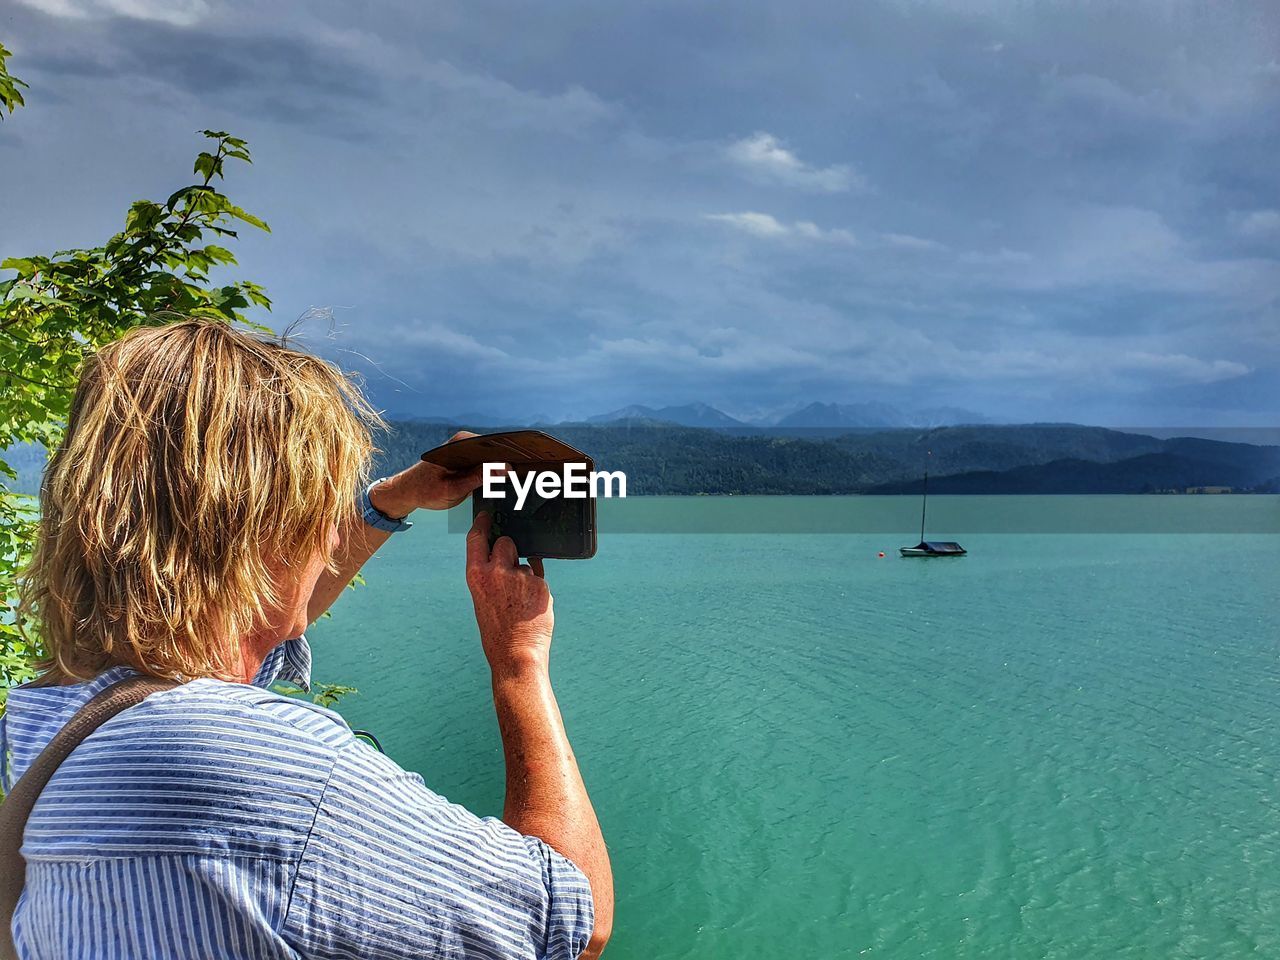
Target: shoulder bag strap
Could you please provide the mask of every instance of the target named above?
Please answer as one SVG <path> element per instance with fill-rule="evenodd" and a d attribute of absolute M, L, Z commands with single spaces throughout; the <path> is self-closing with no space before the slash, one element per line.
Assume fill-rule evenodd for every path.
<path fill-rule="evenodd" d="M 25 863 L 20 852 L 27 820 L 37 799 L 64 759 L 83 741 L 108 720 L 156 692 L 178 686 L 176 681 L 146 676 L 133 676 L 111 685 L 94 696 L 54 736 L 0 804 L 0 960 L 18 960 L 12 937 L 13 916 L 25 882 Z"/>

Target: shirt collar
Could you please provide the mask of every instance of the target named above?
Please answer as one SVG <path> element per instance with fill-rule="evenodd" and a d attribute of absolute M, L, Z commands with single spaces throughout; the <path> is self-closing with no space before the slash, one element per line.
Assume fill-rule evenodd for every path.
<path fill-rule="evenodd" d="M 293 683 L 305 691 L 309 691 L 311 686 L 312 655 L 309 644 L 304 634 L 278 644 L 267 654 L 252 681 L 253 686 L 268 688 L 279 682 Z"/>

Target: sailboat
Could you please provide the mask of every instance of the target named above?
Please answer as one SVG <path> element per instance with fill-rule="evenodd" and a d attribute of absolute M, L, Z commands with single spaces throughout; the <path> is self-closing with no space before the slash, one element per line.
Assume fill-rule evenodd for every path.
<path fill-rule="evenodd" d="M 947 557 L 964 556 L 967 552 L 959 543 L 952 541 L 928 541 L 924 540 L 927 505 L 927 489 L 928 473 L 927 468 L 924 473 L 924 490 L 923 488 L 920 543 L 913 547 L 900 547 L 900 553 L 902 557 Z"/>

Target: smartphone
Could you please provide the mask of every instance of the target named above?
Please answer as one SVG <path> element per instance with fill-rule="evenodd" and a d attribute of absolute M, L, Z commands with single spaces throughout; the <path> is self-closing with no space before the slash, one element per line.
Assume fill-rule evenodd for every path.
<path fill-rule="evenodd" d="M 560 496 L 542 498 L 531 487 L 520 509 L 516 510 L 517 496 L 511 485 L 505 484 L 505 497 L 489 499 L 483 496 L 483 489 L 477 490 L 472 497 L 473 516 L 488 511 L 492 520 L 490 545 L 504 535 L 514 540 L 519 557 L 535 557 L 551 559 L 588 559 L 596 553 L 596 514 L 594 498 L 570 499 Z M 559 469 L 562 463 L 541 465 L 533 469 Z M 513 465 L 512 471 L 523 477 L 528 470 Z"/>
<path fill-rule="evenodd" d="M 594 498 L 539 497 L 535 485 L 529 488 L 521 509 L 516 509 L 518 498 L 513 485 L 508 481 L 501 485 L 504 495 L 497 498 L 483 497 L 483 486 L 472 495 L 472 516 L 488 511 L 492 519 L 491 546 L 499 537 L 508 536 L 515 542 L 519 557 L 553 559 L 588 559 L 595 555 L 597 547 L 596 504 Z M 523 478 L 529 474 L 550 471 L 561 473 L 567 463 L 584 464 L 588 474 L 595 468 L 592 459 L 581 451 L 541 431 L 523 430 L 472 437 L 448 443 L 422 454 L 422 459 L 452 470 L 469 470 L 486 463 L 507 464 L 512 472 Z"/>

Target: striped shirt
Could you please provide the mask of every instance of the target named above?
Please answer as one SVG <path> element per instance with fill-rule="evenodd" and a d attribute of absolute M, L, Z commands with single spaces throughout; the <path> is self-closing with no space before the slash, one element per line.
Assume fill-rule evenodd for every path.
<path fill-rule="evenodd" d="M 576 867 L 536 838 L 523 836 L 493 817 L 481 819 L 427 789 L 424 782 L 356 738 L 338 714 L 267 690 L 277 680 L 309 685 L 310 651 L 301 636 L 273 649 L 251 686 L 203 678 L 159 693 L 107 722 L 66 759 L 35 805 L 25 833 L 26 884 L 12 927 L 21 958 L 124 960 L 268 958 L 574 958 L 585 948 L 594 923 L 589 883 Z M 88 682 L 71 686 L 12 689 L 0 728 L 0 774 L 6 787 L 14 784 L 60 727 L 95 693 L 131 672 L 118 666 Z"/>

